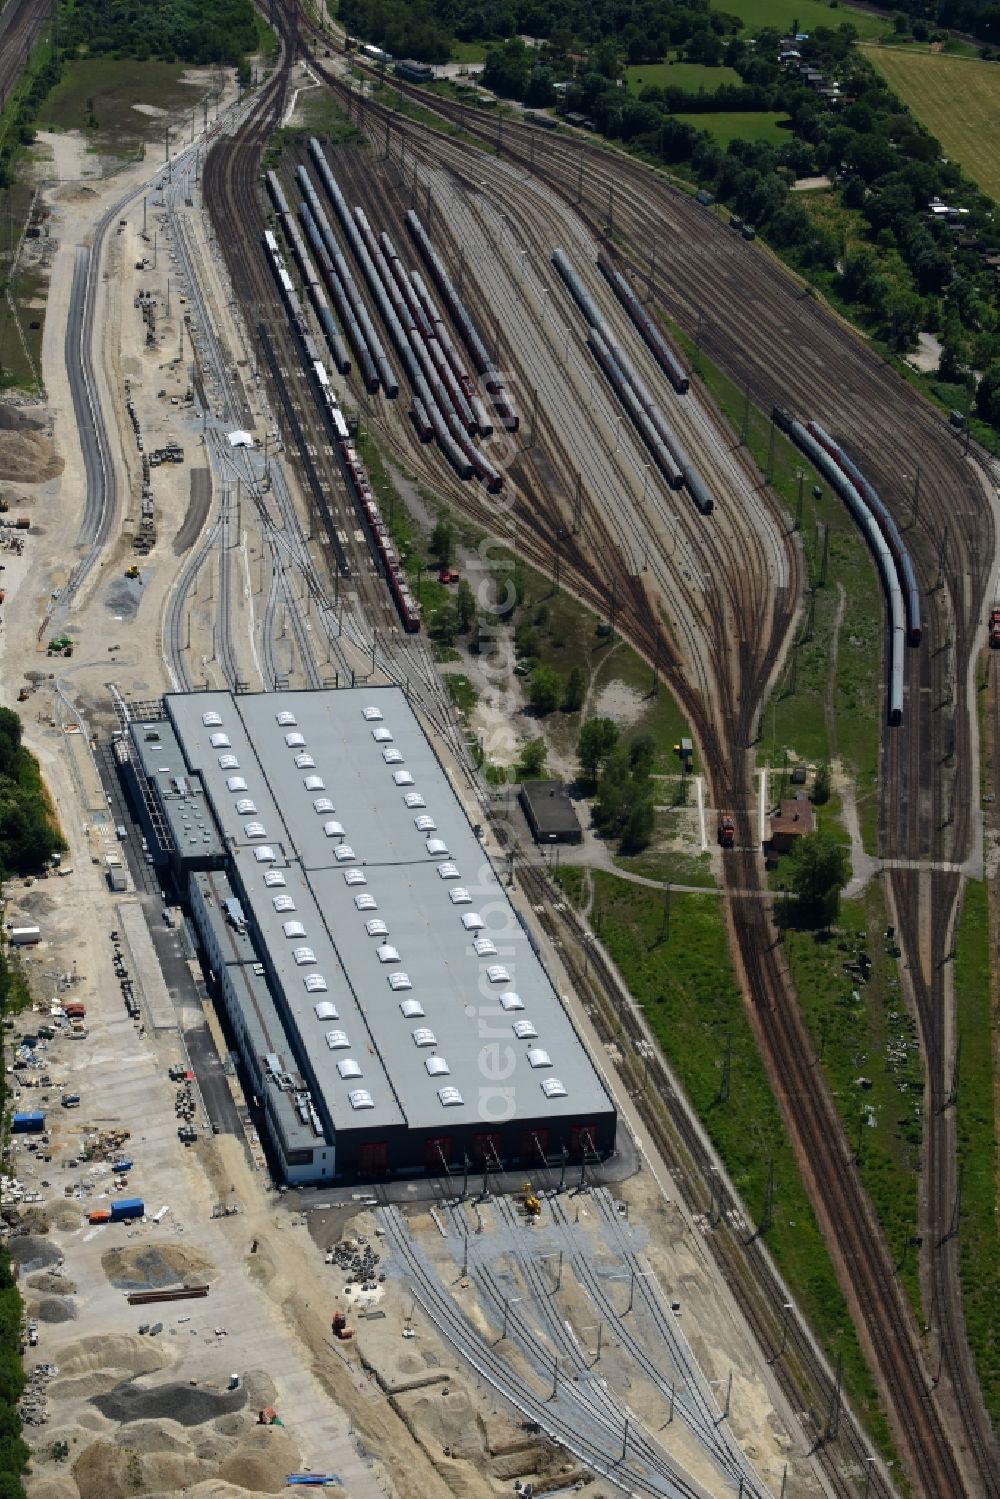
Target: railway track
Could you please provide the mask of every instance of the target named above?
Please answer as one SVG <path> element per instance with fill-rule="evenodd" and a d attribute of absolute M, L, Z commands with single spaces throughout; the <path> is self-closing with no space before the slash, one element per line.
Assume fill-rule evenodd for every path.
<path fill-rule="evenodd" d="M 487 1341 L 458 1310 L 452 1298 L 413 1243 L 400 1210 L 388 1204 L 376 1210 L 387 1241 L 407 1275 L 408 1290 L 428 1316 L 436 1331 L 453 1345 L 479 1375 L 516 1410 L 533 1421 L 595 1473 L 624 1493 L 638 1492 L 667 1499 L 705 1499 L 705 1490 L 678 1474 L 665 1453 L 643 1437 L 615 1396 L 596 1379 L 560 1379 L 558 1355 L 554 1381 L 552 1359 L 544 1359 L 528 1328 L 521 1340 L 530 1379 L 520 1378 L 508 1360 Z M 518 1318 L 517 1309 L 510 1308 L 508 1318 Z"/>
<path fill-rule="evenodd" d="M 26 67 L 43 28 L 53 13 L 54 0 L 9 0 L 0 13 L 0 111 L 4 106 Z"/>
<path fill-rule="evenodd" d="M 792 299 L 788 279 L 769 260 L 731 236 L 679 192 L 626 158 L 596 148 L 588 154 L 589 209 L 586 196 L 578 207 L 597 230 L 603 225 L 592 194 L 607 185 L 618 233 L 627 222 L 630 241 L 673 245 L 659 272 L 671 291 L 662 298 L 718 363 L 754 390 L 759 405 L 787 402 L 823 415 L 899 511 L 899 477 L 920 451 L 923 508 L 915 548 L 931 613 L 928 648 L 908 661 L 908 733 L 892 739 L 886 757 L 890 790 L 883 802 L 882 847 L 891 858 L 963 856 L 971 836 L 968 715 L 963 709 L 964 664 L 974 640 L 991 543 L 991 521 L 942 426 L 863 345 L 846 339 L 842 328 L 809 298 Z M 945 1374 L 954 1392 L 964 1473 L 939 1453 L 945 1430 L 925 1434 L 921 1479 L 936 1485 L 927 1492 L 951 1493 L 964 1481 L 972 1492 L 998 1493 L 996 1448 L 965 1342 L 958 1288 L 946 1256 L 934 1255 L 930 1283 L 947 1293 L 939 1297 Z M 954 1201 L 954 1155 L 938 1115 L 927 1114 L 929 1216 L 938 1237 Z M 911 1322 L 905 1339 L 909 1349 L 908 1412 L 894 1423 L 904 1450 L 928 1424 L 922 1388 L 926 1377 Z M 918 987 L 917 999 L 931 1094 L 940 1093 L 945 1066 L 939 992 L 926 1001 Z M 752 948 L 761 931 L 743 930 L 740 908 L 733 906 L 748 978 L 762 991 L 788 977 L 761 963 Z M 731 769 L 720 744 L 707 752 L 714 786 L 724 781 L 723 800 L 745 803 L 747 778 Z M 957 887 L 930 873 L 935 887 L 933 938 L 942 957 L 941 936 L 950 929 Z M 580 175 L 577 155 L 570 171 L 565 152 L 547 147 L 538 169 L 569 198 L 567 178 Z M 774 1076 L 780 1075 L 784 1045 L 803 1047 L 808 1039 L 786 1023 L 769 1035 Z M 900 1388 L 889 1367 L 898 1360 L 898 1329 L 877 1335 L 883 1359 L 882 1391 Z M 915 913 L 909 911 L 900 923 L 908 952 L 917 953 L 926 936 Z M 809 360 L 788 358 L 789 321 L 805 323 L 801 343 L 813 345 Z M 885 1247 L 870 1289 L 876 1323 L 889 1270 Z M 772 325 L 785 334 L 774 346 L 758 337 L 765 293 Z M 933 646 L 954 630 L 954 681 Z M 504 149 L 525 163 L 524 128 L 508 132 Z M 954 784 L 945 788 L 928 771 L 955 756 Z M 945 589 L 942 600 L 933 595 L 935 553 Z M 396 121 L 396 128 L 423 138 L 430 151 L 430 133 Z M 870 1218 L 859 1184 L 854 1183 L 853 1206 Z M 885 815 L 896 795 L 905 815 L 897 820 Z M 747 726 L 730 709 L 725 718 L 737 731 Z M 816 1131 L 815 1142 L 843 1136 L 834 1118 L 835 1136 Z M 815 1156 L 800 1144 L 800 1157 L 812 1167 Z M 859 400 L 858 383 L 879 387 Z M 896 420 L 887 431 L 883 414 L 887 406 Z M 735 880 L 745 887 L 745 871 L 732 870 Z M 857 1320 L 863 1311 L 851 1282 Z M 705 252 L 714 236 L 716 254 Z M 950 698 L 954 712 L 941 713 Z"/>
<path fill-rule="evenodd" d="M 788 1094 L 783 1097 L 790 1126 L 827 1228 L 840 1253 L 842 1274 L 851 1258 L 849 1294 L 893 1417 L 897 1437 L 923 1493 L 951 1495 L 963 1492 L 963 1483 L 934 1401 L 928 1401 L 911 1319 L 901 1302 L 884 1246 L 849 1160 L 836 1159 L 844 1141 L 833 1106 L 825 1095 L 817 1102 L 814 1073 L 803 1074 L 809 1047 L 782 965 L 756 948 L 774 940 L 761 903 L 730 892 L 730 906 L 763 1051 L 773 1073 L 806 1082 L 792 1112 Z M 702 331 L 702 344 L 725 368 L 746 360 L 755 396 L 769 390 L 802 408 L 786 387 L 796 373 L 759 339 L 761 309 L 745 289 L 766 290 L 799 317 L 806 316 L 801 302 L 791 301 L 787 280 L 760 255 L 750 264 L 724 268 L 724 297 L 719 297 L 719 257 L 692 250 L 690 233 L 682 246 L 673 225 L 675 252 L 668 268 L 671 299 L 689 326 L 699 305 L 724 306 Z M 744 638 L 737 648 L 738 669 L 711 717 L 707 703 L 691 709 L 719 802 L 736 803 L 746 819 L 749 779 L 744 747 L 752 740 L 757 707 L 775 665 L 781 637 L 777 629 L 761 651 Z M 836 345 L 825 362 L 822 347 L 812 358 L 818 366 L 830 365 L 828 376 L 806 387 L 813 401 L 818 387 L 830 405 L 820 413 L 866 462 L 865 446 L 876 447 L 877 428 L 854 411 L 834 421 L 828 412 L 845 413 L 844 396 L 857 372 L 876 389 L 857 404 L 874 412 L 886 384 L 897 408 L 901 395 L 874 359 L 851 348 L 847 365 L 843 332 L 830 317 L 815 343 Z M 671 236 L 660 199 L 692 229 L 694 207 L 655 178 L 652 193 L 648 175 L 609 152 L 605 170 L 628 189 L 617 193 L 614 209 L 618 226 L 627 212 L 629 237 Z M 657 645 L 645 591 L 617 560 L 595 588 L 591 560 L 575 548 L 565 567 L 581 594 L 603 607 L 612 588 L 618 596 L 618 621 L 650 658 Z M 955 480 L 954 464 L 939 452 L 940 431 L 922 433 L 935 453 L 922 492 L 929 495 L 924 518 L 943 525 L 945 480 Z M 973 574 L 972 609 L 981 568 L 974 555 L 979 538 L 952 544 L 948 592 L 955 593 L 955 569 L 963 564 Z M 873 475 L 888 498 L 901 471 L 899 447 L 908 452 L 912 431 L 895 435 L 886 461 L 895 466 L 886 479 Z M 570 201 L 568 165 L 554 151 L 542 167 L 565 201 Z M 761 879 L 754 861 L 737 870 L 734 860 L 732 874 L 740 889 L 756 891 Z M 397 129 L 432 153 L 441 145 L 412 122 L 396 122 Z M 896 768 L 897 784 L 919 785 L 919 752 L 913 749 L 908 764 Z M 932 721 L 929 735 L 922 734 L 924 715 L 914 710 L 914 737 L 940 744 L 944 732 Z M 551 564 L 551 538 L 540 532 L 531 544 Z M 920 683 L 911 664 L 910 703 L 919 710 Z M 944 668 L 935 658 L 931 670 L 933 682 L 944 690 Z M 889 849 L 916 835 L 909 828 L 888 838 Z M 702 216 L 698 226 L 703 239 L 721 231 Z M 929 563 L 925 535 L 918 550 L 925 580 Z M 956 739 L 967 738 L 968 725 L 959 714 L 955 722 Z M 949 493 L 968 488 L 961 473 Z M 365 111 L 384 125 L 375 105 Z M 968 602 L 959 627 L 968 627 Z M 914 425 L 927 429 L 926 412 Z M 591 204 L 589 220 L 601 217 Z M 820 316 L 810 303 L 809 319 Z"/>
<path fill-rule="evenodd" d="M 835 1435 L 829 1435 L 822 1422 L 834 1399 L 834 1377 L 828 1362 L 798 1315 L 784 1321 L 783 1306 L 789 1299 L 788 1289 L 778 1276 L 762 1236 L 754 1231 L 746 1210 L 717 1171 L 704 1136 L 686 1101 L 678 1094 L 660 1052 L 600 947 L 591 942 L 577 915 L 557 897 L 544 869 L 521 863 L 517 876 L 541 923 L 554 940 L 575 992 L 581 997 L 602 1039 L 625 1052 L 624 1080 L 692 1218 L 705 1225 L 702 1240 L 762 1349 L 783 1349 L 782 1358 L 771 1357 L 772 1372 L 795 1410 L 804 1410 L 806 1430 L 811 1416 L 815 1436 L 813 1454 L 821 1465 L 828 1489 L 840 1499 L 855 1499 L 870 1462 L 871 1450 L 862 1428 L 846 1403 Z M 880 1499 L 891 1499 L 894 1489 L 883 1469 L 873 1469 L 870 1493 Z"/>

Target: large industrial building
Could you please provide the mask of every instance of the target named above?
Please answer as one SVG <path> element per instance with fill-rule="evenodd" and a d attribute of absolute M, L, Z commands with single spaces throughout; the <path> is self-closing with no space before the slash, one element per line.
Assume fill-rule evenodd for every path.
<path fill-rule="evenodd" d="M 297 1183 L 488 1167 L 495 1169 L 607 1157 L 615 1147 L 616 1115 L 612 1102 L 473 829 L 443 767 L 399 688 L 248 694 L 208 692 L 167 696 L 163 720 L 131 723 L 129 771 L 145 825 L 185 898 L 216 993 L 226 1012 L 282 1175 Z"/>

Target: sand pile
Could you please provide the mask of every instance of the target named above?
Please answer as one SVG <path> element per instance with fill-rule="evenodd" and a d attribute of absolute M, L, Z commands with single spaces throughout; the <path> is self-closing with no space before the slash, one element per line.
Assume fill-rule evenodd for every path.
<path fill-rule="evenodd" d="M 48 1271 L 43 1271 L 29 1276 L 25 1284 L 33 1289 L 43 1292 L 64 1295 L 74 1295 L 77 1290 L 76 1284 L 64 1276 L 55 1274 Z"/>
<path fill-rule="evenodd" d="M 10 431 L 0 430 L 0 479 L 24 483 L 28 482 L 39 483 L 56 478 L 62 473 L 64 462 L 58 455 L 51 439 L 35 431 Z"/>
<path fill-rule="evenodd" d="M 397 1397 L 398 1407 L 409 1427 L 433 1456 L 447 1448 L 454 1457 L 481 1459 L 486 1449 L 485 1432 L 478 1412 L 462 1389 L 447 1385 L 439 1385 Z"/>
<path fill-rule="evenodd" d="M 240 1410 L 246 1405 L 246 1391 L 242 1388 L 235 1391 L 215 1391 L 175 1382 L 146 1388 L 128 1379 L 108 1393 L 96 1396 L 92 1403 L 109 1419 L 116 1422 L 168 1419 L 186 1426 L 197 1425 Z"/>
<path fill-rule="evenodd" d="M 66 1346 L 59 1356 L 59 1375 L 49 1386 L 50 1398 L 55 1399 L 91 1398 L 112 1391 L 128 1377 L 158 1371 L 170 1360 L 165 1347 L 135 1336 L 86 1337 Z"/>
<path fill-rule="evenodd" d="M 118 1289 L 127 1290 L 159 1289 L 181 1283 L 203 1281 L 215 1271 L 212 1262 L 197 1251 L 182 1244 L 171 1242 L 154 1246 L 129 1246 L 111 1249 L 102 1256 L 101 1265 L 111 1284 Z"/>
<path fill-rule="evenodd" d="M 70 1473 L 42 1476 L 33 1475 L 30 1480 L 32 1499 L 78 1499 L 79 1492 L 74 1479 Z"/>
<path fill-rule="evenodd" d="M 50 1296 L 42 1299 L 38 1306 L 37 1315 L 38 1319 L 46 1323 L 61 1323 L 76 1319 L 79 1315 L 75 1304 L 66 1297 Z"/>
<path fill-rule="evenodd" d="M 131 1499 L 136 1493 L 176 1495 L 207 1476 L 204 1465 L 192 1456 L 165 1452 L 143 1456 L 102 1439 L 91 1443 L 73 1463 L 72 1472 L 81 1499 Z"/>
<path fill-rule="evenodd" d="M 7 1246 L 12 1260 L 26 1273 L 43 1269 L 62 1260 L 63 1256 L 59 1248 L 39 1235 L 26 1234 L 12 1237 Z"/>
<path fill-rule="evenodd" d="M 50 1226 L 63 1231 L 72 1231 L 81 1227 L 83 1222 L 83 1216 L 80 1207 L 66 1201 L 61 1201 L 45 1206 L 45 1216 Z"/>
<path fill-rule="evenodd" d="M 191 1449 L 187 1434 L 182 1427 L 173 1428 L 172 1422 L 140 1422 L 129 1424 L 115 1435 L 116 1444 L 144 1456 L 156 1452 L 190 1455 Z M 199 1451 L 196 1456 L 204 1457 Z"/>
<path fill-rule="evenodd" d="M 236 1449 L 221 1465 L 217 1477 L 229 1483 L 256 1493 L 275 1493 L 285 1490 L 287 1473 L 297 1470 L 299 1459 L 298 1447 L 283 1428 L 255 1426 L 247 1429 Z"/>

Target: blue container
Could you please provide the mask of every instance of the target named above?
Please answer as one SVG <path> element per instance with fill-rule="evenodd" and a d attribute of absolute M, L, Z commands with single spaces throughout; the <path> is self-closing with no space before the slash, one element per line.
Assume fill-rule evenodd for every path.
<path fill-rule="evenodd" d="M 110 1205 L 111 1221 L 120 1221 L 127 1218 L 141 1218 L 145 1211 L 143 1198 L 124 1198 L 111 1201 Z"/>
<path fill-rule="evenodd" d="M 41 1111 L 29 1111 L 14 1113 L 12 1121 L 12 1133 L 44 1132 L 45 1124 L 45 1113 Z"/>
<path fill-rule="evenodd" d="M 128 1158 L 121 1158 L 112 1162 L 112 1170 L 117 1173 L 123 1173 L 129 1171 L 133 1168 L 133 1161 Z"/>

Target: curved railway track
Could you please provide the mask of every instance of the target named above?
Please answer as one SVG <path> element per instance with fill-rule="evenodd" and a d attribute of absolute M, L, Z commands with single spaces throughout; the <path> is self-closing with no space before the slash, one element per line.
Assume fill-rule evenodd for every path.
<path fill-rule="evenodd" d="M 660 265 L 670 284 L 660 299 L 689 328 L 701 310 L 701 345 L 732 374 L 745 375 L 761 405 L 773 398 L 798 407 L 822 400 L 820 414 L 861 460 L 886 497 L 899 508 L 897 480 L 917 442 L 928 452 L 923 476 L 924 515 L 915 553 L 926 586 L 934 561 L 930 527 L 943 536 L 946 516 L 954 529 L 945 573 L 946 597 L 955 600 L 956 662 L 963 665 L 982 590 L 992 524 L 972 501 L 965 473 L 927 410 L 902 396 L 898 381 L 809 298 L 793 298 L 787 278 L 761 253 L 734 271 L 719 254 L 726 233 L 668 185 L 616 153 L 588 150 L 588 193 L 600 196 L 603 181 L 616 181 L 615 220 L 634 242 L 654 236 L 669 248 L 669 263 Z M 888 1255 L 844 1144 L 835 1108 L 812 1071 L 811 1052 L 763 902 L 756 897 L 761 882 L 756 860 L 745 855 L 729 865 L 729 904 L 758 1037 L 773 1076 L 784 1077 L 782 1104 L 822 1221 L 839 1253 L 842 1276 L 913 1477 L 923 1493 L 950 1498 L 967 1490 L 934 1398 L 929 1398 L 911 1317 L 900 1296 Z M 718 801 L 738 806 L 747 832 L 749 766 L 744 753 L 783 638 L 776 627 L 762 650 L 745 637 L 738 648 L 739 669 L 719 695 L 718 708 L 691 700 L 676 672 L 664 666 L 697 728 Z M 925 755 L 943 746 L 947 730 L 922 702 L 920 671 L 929 670 L 932 694 L 944 698 L 946 667 L 935 655 L 928 669 L 916 655 L 910 661 L 909 702 L 911 729 L 905 755 L 896 740 L 887 763 L 911 810 L 898 824 L 883 823 L 883 846 L 891 856 L 925 857 L 920 831 L 939 824 L 931 847 L 962 851 L 971 830 L 966 814 L 944 822 L 933 786 L 920 798 L 920 775 Z M 602 609 L 614 588 L 622 626 L 650 658 L 659 649 L 646 591 L 622 563 L 615 561 L 595 586 L 592 559 L 576 544 L 562 560 L 577 592 Z M 968 1421 L 976 1404 L 974 1389 L 963 1406 L 968 1454 L 984 1492 L 996 1492 L 988 1442 Z M 564 201 L 573 202 L 576 161 L 547 143 L 540 169 Z M 956 806 L 969 800 L 968 716 L 955 712 Z M 386 122 L 433 155 L 442 149 L 438 137 L 369 103 L 365 114 L 381 128 Z M 529 548 L 551 565 L 551 532 L 535 527 Z M 898 419 L 888 442 L 874 415 L 881 401 Z M 934 1034 L 926 1051 L 930 1069 L 944 1065 Z M 789 344 L 808 350 L 809 369 L 787 356 Z M 601 212 L 585 199 L 579 209 L 599 230 Z M 768 321 L 782 335 L 771 346 L 758 332 Z M 253 173 L 244 167 L 243 192 L 252 197 Z M 973 585 L 961 591 L 956 582 L 967 571 Z M 959 668 L 957 696 L 960 708 L 965 676 Z M 934 612 L 930 641 L 942 633 Z M 527 134 L 516 148 L 527 159 Z"/>
<path fill-rule="evenodd" d="M 914 549 L 930 612 L 926 647 L 908 658 L 907 733 L 889 738 L 884 753 L 889 791 L 883 800 L 881 843 L 887 857 L 938 862 L 967 854 L 972 833 L 969 718 L 964 700 L 965 664 L 975 641 L 992 544 L 992 523 L 974 475 L 968 472 L 940 419 L 813 298 L 793 296 L 788 276 L 771 260 L 735 238 L 681 193 L 628 158 L 587 144 L 589 193 L 577 207 L 599 232 L 604 219 L 592 196 L 614 191 L 615 227 L 633 242 L 669 246 L 658 273 L 670 289 L 660 298 L 727 372 L 753 389 L 759 406 L 777 403 L 822 413 L 898 512 L 906 505 L 899 483 L 920 453 L 922 512 Z M 955 1192 L 954 1145 L 948 1117 L 930 1107 L 926 1113 L 929 1241 L 934 1244 L 928 1274 L 938 1312 L 943 1372 L 954 1402 L 961 1473 L 939 1416 L 924 1395 L 926 1376 L 908 1309 L 900 1305 L 890 1319 L 899 1325 L 876 1332 L 887 1284 L 893 1279 L 884 1242 L 865 1302 L 852 1275 L 848 1289 L 870 1353 L 875 1353 L 902 1449 L 925 1449 L 913 1465 L 928 1493 L 1000 1492 L 997 1451 L 965 1339 L 955 1248 L 940 1243 L 942 1226 L 950 1222 Z M 950 929 L 959 882 L 930 869 L 934 981 L 914 984 L 932 1100 L 942 1094 L 946 1066 L 939 959 L 946 957 L 941 937 Z M 761 937 L 759 904 L 753 925 L 745 926 L 735 896 L 731 907 L 746 974 L 759 1003 L 775 984 L 787 995 L 787 977 L 753 949 Z M 728 762 L 716 735 L 703 744 L 719 802 L 746 809 L 747 777 Z M 547 144 L 535 167 L 569 202 L 581 157 Z M 803 1027 L 788 1013 L 762 1037 L 774 1076 L 781 1076 L 785 1046 L 808 1047 Z M 918 908 L 907 902 L 908 881 L 892 873 L 906 950 L 916 955 L 925 939 Z M 750 741 L 745 683 L 739 713 L 726 703 L 730 748 Z M 527 126 L 507 132 L 504 149 L 530 167 Z M 906 1327 L 906 1412 L 898 1412 L 900 1330 Z M 430 152 L 441 152 L 430 131 L 396 119 L 396 129 L 423 141 Z M 869 1206 L 852 1171 L 853 1210 L 874 1230 Z M 954 681 L 934 645 L 954 633 Z M 929 772 L 953 757 L 957 768 L 950 789 Z M 833 1136 L 815 1131 L 815 1144 L 844 1136 L 831 1107 Z M 814 1170 L 816 1156 L 799 1139 L 802 1164 Z M 441 113 L 469 127 L 465 112 L 444 105 Z M 775 344 L 759 337 L 761 324 L 781 329 Z M 732 884 L 747 885 L 746 872 L 732 862 Z M 931 581 L 937 560 L 944 589 L 940 600 Z M 387 117 L 369 100 L 363 111 Z M 847 1254 L 841 1258 L 842 1279 L 847 1280 Z M 789 358 L 790 343 L 803 357 Z"/>

